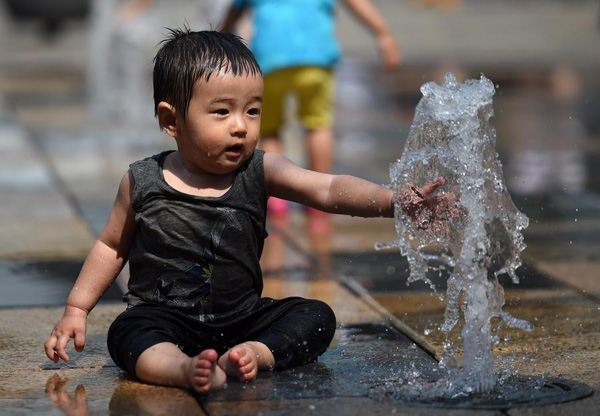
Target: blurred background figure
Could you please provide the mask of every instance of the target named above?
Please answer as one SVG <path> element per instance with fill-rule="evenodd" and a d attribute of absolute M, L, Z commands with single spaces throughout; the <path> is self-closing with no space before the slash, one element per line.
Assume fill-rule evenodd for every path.
<path fill-rule="evenodd" d="M 89 101 L 91 118 L 96 127 L 119 126 L 136 132 L 142 129 L 155 126 L 153 122 L 153 101 L 151 95 L 151 60 L 157 45 L 167 28 L 175 28 L 187 25 L 195 30 L 203 30 L 215 25 L 222 17 L 222 13 L 230 0 L 180 0 L 176 1 L 156 0 L 94 0 L 92 6 L 90 53 L 88 72 Z"/>
<path fill-rule="evenodd" d="M 223 25 L 225 30 L 232 31 L 246 11 L 253 12 L 251 42 L 251 47 L 261 67 L 265 80 L 261 132 L 261 147 L 267 151 L 283 153 L 284 149 L 281 133 L 285 123 L 286 107 L 289 95 L 296 97 L 297 115 L 306 133 L 306 146 L 308 158 L 308 167 L 313 170 L 327 173 L 331 171 L 334 146 L 333 120 L 334 110 L 334 69 L 341 57 L 340 47 L 335 35 L 335 0 L 234 0 L 227 14 Z M 341 0 L 349 9 L 375 36 L 385 70 L 393 70 L 402 63 L 402 52 L 385 21 L 370 0 Z M 270 198 L 268 208 L 271 214 L 285 213 L 290 209 L 286 201 Z M 310 228 L 317 232 L 324 232 L 329 227 L 328 220 L 320 219 L 310 220 Z M 322 215 L 309 209 L 309 215 Z"/>
<path fill-rule="evenodd" d="M 304 134 L 308 167 L 313 170 L 327 173 L 331 172 L 334 156 L 334 93 L 335 69 L 341 59 L 341 48 L 336 37 L 336 0 L 233 0 L 225 17 L 222 29 L 235 32 L 250 39 L 251 48 L 261 66 L 265 80 L 265 91 L 263 99 L 260 146 L 266 151 L 285 153 L 284 132 L 290 117 L 300 122 Z M 402 51 L 385 20 L 370 0 L 340 0 L 350 12 L 374 35 L 383 67 L 390 72 L 400 66 L 403 58 Z M 289 201 L 269 197 L 268 214 L 270 238 L 266 240 L 262 262 L 263 270 L 278 273 L 286 260 L 286 235 L 290 232 Z M 312 248 L 321 268 L 319 275 L 326 276 L 329 265 L 330 242 L 333 230 L 331 217 L 327 214 L 307 207 L 306 230 L 309 238 L 308 245 Z M 252 17 L 248 26 L 248 13 Z"/>

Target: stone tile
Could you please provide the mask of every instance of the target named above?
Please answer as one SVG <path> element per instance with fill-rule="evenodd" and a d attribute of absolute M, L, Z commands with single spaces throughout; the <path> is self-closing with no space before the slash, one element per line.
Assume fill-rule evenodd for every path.
<path fill-rule="evenodd" d="M 575 290 L 565 289 L 510 290 L 506 292 L 506 305 L 504 309 L 518 318 L 528 320 L 535 325 L 535 330 L 529 333 L 512 329 L 503 329 L 499 334 L 501 338 L 506 340 L 494 346 L 495 362 L 499 369 L 525 375 L 545 375 L 549 377 L 559 377 L 584 383 L 597 391 L 600 387 L 600 378 L 597 364 L 600 360 L 600 304 L 584 297 Z M 374 296 L 385 308 L 392 312 L 421 335 L 440 355 L 445 336 L 438 328 L 442 325 L 445 303 L 429 293 L 409 293 L 399 294 L 382 294 Z M 511 410 L 509 414 L 576 414 L 571 411 L 587 415 L 595 415 L 600 405 L 600 399 L 597 395 L 574 402 L 539 408 Z M 460 354 L 462 347 L 460 335 L 461 322 L 449 335 Z"/>
<path fill-rule="evenodd" d="M 333 253 L 331 257 L 333 263 L 332 267 L 336 274 L 349 277 L 361 285 L 372 295 L 390 293 L 421 292 L 431 292 L 430 286 L 421 280 L 409 283 L 410 267 L 407 259 L 399 254 L 396 248 L 383 251 L 364 251 Z M 516 273 L 520 280 L 516 285 L 507 275 L 498 276 L 501 283 L 505 289 L 563 288 L 565 284 L 541 272 L 530 263 L 524 262 Z M 444 293 L 447 287 L 448 271 L 429 270 L 425 275 L 438 292 Z"/>
<path fill-rule="evenodd" d="M 33 128 L 65 128 L 75 126 L 82 127 L 87 124 L 87 114 L 86 109 L 76 104 L 72 105 L 54 106 L 50 107 L 46 105 L 34 106 L 29 105 L 18 106 L 15 110 L 15 116 L 19 122 Z"/>
<path fill-rule="evenodd" d="M 88 321 L 86 346 L 83 353 L 77 353 L 70 342 L 68 351 L 71 361 L 67 364 L 62 362 L 55 364 L 46 357 L 43 344 L 55 324 L 62 315 L 64 307 L 15 308 L 6 308 L 0 309 L 0 350 L 2 357 L 2 369 L 15 372 L 23 370 L 57 370 L 67 368 L 94 368 L 114 365 L 108 355 L 106 347 L 106 334 L 110 325 L 116 316 L 125 309 L 125 305 L 120 302 L 116 304 L 99 305 L 90 313 Z"/>
<path fill-rule="evenodd" d="M 263 292 L 263 296 L 277 298 L 281 298 L 291 296 L 299 296 L 323 301 L 329 305 L 335 312 L 338 323 L 343 324 L 355 324 L 369 322 L 379 322 L 382 320 L 381 316 L 365 302 L 350 293 L 347 289 L 343 287 L 335 280 L 308 281 L 287 281 L 283 279 L 267 278 L 265 281 L 265 287 Z"/>
<path fill-rule="evenodd" d="M 80 219 L 73 218 L 69 219 L 39 220 L 0 222 L 0 258 L 50 258 L 85 257 L 95 242 L 95 237 L 91 232 L 89 226 Z"/>
<path fill-rule="evenodd" d="M 5 288 L 10 286 L 10 290 L 0 291 L 0 308 L 13 307 L 20 307 L 64 305 L 84 262 L 84 258 L 74 258 L 76 259 L 42 260 L 20 259 L 0 259 L 0 280 Z M 101 301 L 120 301 L 123 293 L 115 283 L 104 294 Z"/>
<path fill-rule="evenodd" d="M 121 382 L 119 369 L 115 367 L 104 367 L 100 366 L 92 368 L 22 371 L 0 370 L 0 375 L 3 381 L 0 390 L 0 415 L 15 415 L 50 414 L 54 415 L 67 414 L 108 414 L 111 399 Z"/>
<path fill-rule="evenodd" d="M 449 410 L 441 409 L 431 409 L 408 407 L 395 403 L 375 401 L 365 397 L 332 397 L 334 398 L 304 399 L 271 401 L 237 402 L 211 402 L 206 405 L 206 409 L 212 414 L 216 414 L 224 416 L 234 415 L 246 416 L 263 414 L 276 416 L 293 415 L 335 415 L 335 414 L 352 416 L 373 415 L 408 414 L 418 416 L 435 416 L 442 415 L 465 416 L 498 416 L 504 414 L 496 411 Z"/>
<path fill-rule="evenodd" d="M 51 187 L 41 187 L 37 189 L 28 185 L 21 189 L 8 189 L 0 185 L 0 192 L 11 195 L 2 201 L 2 206 L 0 210 L 0 222 L 17 222 L 21 221 L 25 222 L 67 220 L 71 220 L 75 215 L 72 205 L 59 193 Z"/>
<path fill-rule="evenodd" d="M 397 239 L 397 236 L 393 219 L 387 218 L 364 218 L 336 215 L 332 215 L 333 230 L 329 237 L 328 245 L 331 252 L 361 251 L 359 250 L 372 251 L 375 243 L 393 241 Z M 294 236 L 303 247 L 311 247 L 310 234 L 305 230 L 306 222 L 305 214 L 301 211 L 293 214 L 291 217 L 289 233 Z"/>
<path fill-rule="evenodd" d="M 565 261 L 561 262 L 538 262 L 538 268 L 554 278 L 597 298 L 600 299 L 600 262 L 594 261 Z"/>
<path fill-rule="evenodd" d="M 197 397 L 182 389 L 155 386 L 140 383 L 128 380 L 123 380 L 118 385 L 112 394 L 110 401 L 109 406 L 104 408 L 104 412 L 117 415 L 141 415 L 164 416 L 180 415 L 184 416 L 191 415 L 206 415 L 203 404 Z"/>

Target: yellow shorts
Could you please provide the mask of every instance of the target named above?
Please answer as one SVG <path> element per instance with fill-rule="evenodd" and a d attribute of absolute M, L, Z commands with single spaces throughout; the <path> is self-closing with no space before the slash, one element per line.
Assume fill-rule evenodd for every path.
<path fill-rule="evenodd" d="M 263 136 L 277 134 L 285 121 L 285 103 L 287 95 L 294 94 L 297 98 L 299 120 L 306 129 L 312 130 L 333 126 L 333 104 L 334 82 L 333 69 L 309 66 L 287 68 L 273 72 L 265 76 L 265 88 L 263 99 L 261 122 L 261 132 Z"/>

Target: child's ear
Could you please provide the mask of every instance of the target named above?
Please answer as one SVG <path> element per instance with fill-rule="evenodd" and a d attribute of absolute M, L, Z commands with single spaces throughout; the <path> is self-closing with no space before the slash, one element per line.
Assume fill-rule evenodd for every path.
<path fill-rule="evenodd" d="M 177 118 L 177 112 L 174 106 L 162 100 L 157 107 L 157 117 L 160 125 L 165 132 L 172 137 L 176 138 L 179 134 Z"/>

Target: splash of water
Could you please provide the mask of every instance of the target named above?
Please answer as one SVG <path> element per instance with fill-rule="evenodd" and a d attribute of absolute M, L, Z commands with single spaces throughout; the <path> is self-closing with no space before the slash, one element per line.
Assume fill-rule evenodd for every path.
<path fill-rule="evenodd" d="M 515 207 L 507 190 L 502 173 L 502 167 L 495 149 L 496 134 L 489 121 L 493 115 L 492 98 L 495 91 L 493 83 L 484 76 L 459 83 L 452 73 L 447 73 L 442 85 L 431 82 L 420 87 L 423 96 L 416 108 L 415 116 L 402 157 L 390 166 L 390 175 L 396 195 L 395 224 L 398 235 L 397 245 L 403 255 L 407 257 L 411 271 L 409 282 L 420 280 L 434 286 L 425 276 L 431 261 L 441 264 L 451 272 L 448 281 L 446 297 L 447 303 L 442 331 L 449 333 L 459 321 L 461 308 L 464 316 L 462 335 L 464 342 L 463 368 L 448 372 L 450 378 L 443 383 L 453 393 L 489 392 L 497 382 L 493 369 L 491 318 L 498 317 L 508 327 L 532 331 L 531 323 L 516 318 L 502 310 L 504 303 L 504 291 L 496 277 L 506 272 L 515 283 L 519 281 L 515 271 L 521 264 L 520 253 L 525 247 L 521 231 L 528 226 L 528 218 Z M 438 216 L 426 210 L 416 215 L 408 215 L 402 208 L 402 197 L 410 191 L 409 186 L 422 187 L 439 177 L 444 177 L 447 183 L 437 191 L 439 199 L 446 201 L 445 212 L 454 211 L 454 215 Z M 448 344 L 443 362 L 452 362 L 454 358 L 453 347 Z"/>

